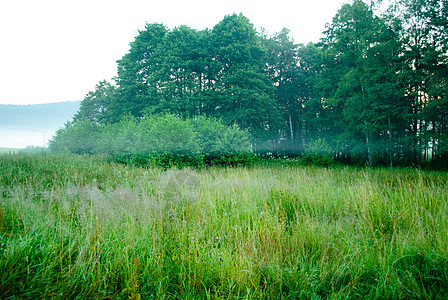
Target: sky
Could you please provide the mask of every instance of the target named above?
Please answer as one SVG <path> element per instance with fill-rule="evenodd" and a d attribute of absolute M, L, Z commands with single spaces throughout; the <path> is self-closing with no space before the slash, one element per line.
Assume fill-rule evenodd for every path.
<path fill-rule="evenodd" d="M 232 0 L 217 1 L 203 0 L 161 0 L 155 1 L 129 0 L 3 0 L 0 3 L 0 104 L 32 104 L 82 100 L 101 80 L 111 80 L 116 74 L 116 61 L 129 51 L 129 45 L 146 23 L 163 23 L 171 29 L 180 25 L 186 25 L 199 30 L 211 28 L 222 20 L 225 15 L 241 13 L 246 16 L 259 32 L 262 27 L 269 33 L 275 33 L 286 27 L 291 30 L 292 37 L 296 43 L 318 42 L 325 28 L 325 24 L 330 22 L 345 0 L 278 0 L 274 1 Z"/>

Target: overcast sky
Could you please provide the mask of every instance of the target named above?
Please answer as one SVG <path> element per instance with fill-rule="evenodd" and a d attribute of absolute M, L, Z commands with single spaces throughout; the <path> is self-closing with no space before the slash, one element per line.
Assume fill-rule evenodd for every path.
<path fill-rule="evenodd" d="M 208 0 L 160 0 L 154 1 L 132 0 L 121 1 L 109 0 L 1 0 L 0 8 L 0 104 L 30 104 L 80 100 L 102 80 L 109 80 L 116 75 L 116 63 L 129 49 L 129 43 L 133 41 L 139 30 L 144 29 L 146 23 L 162 23 L 171 28 L 180 25 L 187 25 L 195 29 L 211 28 L 229 14 L 242 12 L 258 30 L 263 27 L 270 33 L 278 32 L 284 27 L 289 28 L 296 43 L 318 42 L 322 32 L 345 0 L 276 0 L 266 1 L 226 0 L 217 2 Z"/>

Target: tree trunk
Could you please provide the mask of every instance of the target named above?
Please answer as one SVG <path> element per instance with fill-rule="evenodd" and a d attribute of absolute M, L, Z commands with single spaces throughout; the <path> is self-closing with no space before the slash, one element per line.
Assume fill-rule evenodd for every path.
<path fill-rule="evenodd" d="M 391 124 L 390 115 L 388 118 L 388 128 L 389 146 L 389 158 L 390 164 L 389 162 L 390 167 L 393 167 L 393 146 L 392 135 Z"/>
<path fill-rule="evenodd" d="M 290 129 L 291 141 L 295 140 L 294 139 L 293 127 L 292 122 L 292 117 L 290 111 L 289 113 L 289 121 Z"/>
<path fill-rule="evenodd" d="M 369 135 L 367 131 L 366 134 L 366 141 L 367 149 L 368 163 L 369 167 L 372 167 L 373 166 L 373 162 L 372 157 L 371 150 L 370 146 L 371 147 L 369 140 Z"/>

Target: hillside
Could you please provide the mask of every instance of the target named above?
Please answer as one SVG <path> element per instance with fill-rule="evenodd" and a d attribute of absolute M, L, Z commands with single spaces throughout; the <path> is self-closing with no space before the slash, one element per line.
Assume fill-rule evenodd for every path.
<path fill-rule="evenodd" d="M 79 109 L 81 101 L 75 102 L 65 102 L 45 104 L 27 105 L 0 105 L 0 147 L 15 148 L 24 148 L 28 146 L 45 146 L 55 133 L 57 129 L 61 128 L 68 121 L 70 121 Z"/>
<path fill-rule="evenodd" d="M 0 129 L 26 130 L 54 130 L 64 125 L 67 121 L 71 120 L 80 107 L 80 101 L 74 102 L 64 102 L 44 104 L 26 105 L 0 105 Z"/>

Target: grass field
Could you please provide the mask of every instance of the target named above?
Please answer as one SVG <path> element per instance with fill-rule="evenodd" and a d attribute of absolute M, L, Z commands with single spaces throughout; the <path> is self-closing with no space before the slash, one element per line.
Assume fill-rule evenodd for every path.
<path fill-rule="evenodd" d="M 48 155 L 35 156 L 1 155 L 0 160 L 1 179 L 0 184 L 0 298 L 7 299 L 444 299 L 448 294 L 448 173 L 425 172 L 413 169 L 358 169 L 346 167 L 326 168 L 294 166 L 255 166 L 250 168 L 172 169 L 165 171 L 129 167 L 110 163 L 101 157 Z"/>

